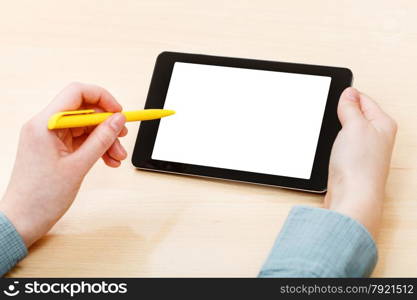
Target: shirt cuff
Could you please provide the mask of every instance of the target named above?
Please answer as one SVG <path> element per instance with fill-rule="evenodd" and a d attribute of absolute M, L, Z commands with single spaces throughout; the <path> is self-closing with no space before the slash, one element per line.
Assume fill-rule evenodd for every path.
<path fill-rule="evenodd" d="M 27 255 L 28 251 L 20 235 L 16 230 L 14 226 L 4 214 L 0 212 L 0 276 L 2 276 L 8 272 L 11 268 Z"/>
<path fill-rule="evenodd" d="M 355 220 L 339 213 L 325 209 L 302 206 L 298 206 L 292 209 L 275 243 L 271 252 L 258 277 L 362 277 L 369 276 L 375 267 L 377 259 L 377 251 L 375 243 L 371 236 L 364 226 Z"/>

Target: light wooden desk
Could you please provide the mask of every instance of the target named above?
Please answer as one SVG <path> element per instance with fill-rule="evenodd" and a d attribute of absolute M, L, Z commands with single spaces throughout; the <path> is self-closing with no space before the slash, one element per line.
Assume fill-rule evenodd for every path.
<path fill-rule="evenodd" d="M 12 168 L 20 126 L 26 119 L 46 105 L 60 89 L 73 80 L 96 83 L 109 89 L 128 110 L 143 107 L 155 59 L 159 52 L 167 50 L 350 67 L 355 74 L 355 86 L 375 98 L 399 122 L 399 132 L 388 185 L 382 229 L 378 242 L 380 259 L 373 276 L 417 276 L 417 70 L 417 3 L 412 1 L 173 1 L 2 1 L 0 13 L 0 135 L 2 139 L 0 154 L 0 192 L 4 191 Z M 112 170 L 99 163 L 88 176 L 73 207 L 51 232 L 31 249 L 30 254 L 8 275 L 19 276 L 256 276 L 291 206 L 298 204 L 321 206 L 322 196 L 259 186 L 136 171 L 128 160 L 119 170 Z M 123 144 L 132 152 L 138 124 L 129 124 L 130 133 Z"/>

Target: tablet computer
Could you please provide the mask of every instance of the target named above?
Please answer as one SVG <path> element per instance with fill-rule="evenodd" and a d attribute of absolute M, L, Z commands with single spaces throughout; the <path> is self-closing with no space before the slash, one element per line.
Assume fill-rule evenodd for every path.
<path fill-rule="evenodd" d="M 145 108 L 163 108 L 175 110 L 176 114 L 165 119 L 141 122 L 132 159 L 133 165 L 140 169 L 215 178 L 274 186 L 316 192 L 326 192 L 329 160 L 332 146 L 340 127 L 337 115 L 338 101 L 342 91 L 352 83 L 352 72 L 346 68 L 311 65 L 171 52 L 163 52 L 157 58 L 146 102 Z"/>

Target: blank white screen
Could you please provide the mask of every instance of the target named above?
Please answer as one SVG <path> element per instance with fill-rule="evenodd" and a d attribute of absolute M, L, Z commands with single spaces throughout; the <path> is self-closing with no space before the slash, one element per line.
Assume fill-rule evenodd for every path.
<path fill-rule="evenodd" d="M 310 178 L 320 130 L 331 80 L 331 77 L 205 65 L 176 62 L 174 66 L 165 103 L 164 108 L 176 110 L 176 114 L 161 120 L 152 156 L 153 159 L 276 175 L 308 179 Z"/>

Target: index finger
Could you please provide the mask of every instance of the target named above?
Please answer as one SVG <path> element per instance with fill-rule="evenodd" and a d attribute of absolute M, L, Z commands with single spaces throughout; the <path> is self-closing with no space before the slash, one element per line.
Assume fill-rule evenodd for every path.
<path fill-rule="evenodd" d="M 50 116 L 55 113 L 63 111 L 75 110 L 81 107 L 83 104 L 96 105 L 105 111 L 112 112 L 119 112 L 122 110 L 122 106 L 117 101 L 106 89 L 96 85 L 73 82 L 61 91 L 47 107 L 44 111 Z"/>

